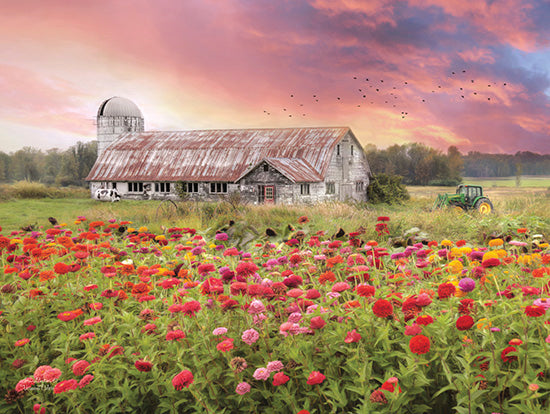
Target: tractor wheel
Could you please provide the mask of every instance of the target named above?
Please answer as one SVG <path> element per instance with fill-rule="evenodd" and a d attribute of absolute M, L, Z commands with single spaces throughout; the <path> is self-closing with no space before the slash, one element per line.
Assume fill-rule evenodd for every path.
<path fill-rule="evenodd" d="M 466 210 L 464 206 L 460 204 L 452 202 L 449 204 L 449 208 L 454 212 L 458 214 L 458 213 L 462 213 Z"/>
<path fill-rule="evenodd" d="M 484 197 L 480 199 L 476 202 L 474 207 L 479 213 L 484 214 L 489 214 L 494 211 L 494 207 L 489 199 Z"/>

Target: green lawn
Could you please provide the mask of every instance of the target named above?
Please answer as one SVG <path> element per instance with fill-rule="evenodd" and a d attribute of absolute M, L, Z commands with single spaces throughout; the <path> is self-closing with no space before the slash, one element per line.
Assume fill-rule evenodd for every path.
<path fill-rule="evenodd" d="M 466 184 L 480 185 L 486 187 L 516 187 L 517 185 L 515 176 L 510 177 L 464 177 L 463 183 Z M 520 187 L 542 187 L 546 188 L 550 187 L 550 176 L 522 176 L 520 180 Z"/>

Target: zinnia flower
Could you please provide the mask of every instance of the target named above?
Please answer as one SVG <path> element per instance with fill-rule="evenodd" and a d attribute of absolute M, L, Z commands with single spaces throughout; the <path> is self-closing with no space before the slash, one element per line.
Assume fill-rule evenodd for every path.
<path fill-rule="evenodd" d="M 251 388 L 250 384 L 249 384 L 245 382 L 242 382 L 238 384 L 236 388 L 236 393 L 240 395 L 243 395 L 249 392 Z"/>
<path fill-rule="evenodd" d="M 517 352 L 516 348 L 512 346 L 507 346 L 501 353 L 501 358 L 503 362 L 510 362 L 515 361 L 519 358 L 518 357 L 514 355 L 508 355 L 512 352 Z"/>
<path fill-rule="evenodd" d="M 266 368 L 262 368 L 264 367 L 256 369 L 253 375 L 254 379 L 259 380 L 263 380 L 263 381 L 267 380 L 270 376 L 270 371 Z"/>
<path fill-rule="evenodd" d="M 382 299 L 378 299 L 374 304 L 372 309 L 374 314 L 379 317 L 384 318 L 389 316 L 393 314 L 393 305 L 388 300 Z"/>
<path fill-rule="evenodd" d="M 184 370 L 177 374 L 176 374 L 172 380 L 172 384 L 176 390 L 180 391 L 184 388 L 188 388 L 194 381 L 194 377 L 190 370 Z"/>
<path fill-rule="evenodd" d="M 256 330 L 252 329 L 247 329 L 249 330 L 244 331 L 241 338 L 246 344 L 251 345 L 255 343 L 259 338 L 259 334 Z"/>
<path fill-rule="evenodd" d="M 309 376 L 307 382 L 308 386 L 309 385 L 321 384 L 326 378 L 321 372 L 317 371 L 312 371 Z"/>
<path fill-rule="evenodd" d="M 278 373 L 274 374 L 273 381 L 273 385 L 275 386 L 279 386 L 284 384 L 289 381 L 290 378 L 282 372 L 276 372 Z"/>
<path fill-rule="evenodd" d="M 469 315 L 463 315 L 458 318 L 456 322 L 456 326 L 458 330 L 462 331 L 470 329 L 474 324 L 474 319 Z"/>
<path fill-rule="evenodd" d="M 444 299 L 454 295 L 456 291 L 456 287 L 451 283 L 444 283 L 439 285 L 438 290 L 438 295 L 440 299 Z"/>
<path fill-rule="evenodd" d="M 414 353 L 420 355 L 429 352 L 431 344 L 430 340 L 427 336 L 423 335 L 416 335 L 410 339 L 409 346 L 410 350 Z"/>
<path fill-rule="evenodd" d="M 147 372 L 151 371 L 152 367 L 153 366 L 151 362 L 143 360 L 137 360 L 134 365 L 135 365 L 136 369 L 141 372 Z"/>
<path fill-rule="evenodd" d="M 535 305 L 529 305 L 531 306 L 526 306 L 525 310 L 525 314 L 530 317 L 537 317 L 541 316 L 545 314 L 546 310 L 544 307 Z"/>
<path fill-rule="evenodd" d="M 358 333 L 357 333 L 356 329 L 351 330 L 353 331 L 348 331 L 346 336 L 344 340 L 345 343 L 353 343 L 358 342 L 362 338 L 360 334 Z"/>
<path fill-rule="evenodd" d="M 78 381 L 74 379 L 70 379 L 70 380 L 61 381 L 54 386 L 54 391 L 53 389 L 54 394 L 57 394 L 76 389 L 78 386 Z"/>
<path fill-rule="evenodd" d="M 90 363 L 84 360 L 80 360 L 73 363 L 72 370 L 75 376 L 80 376 L 84 375 L 87 370 L 89 369 Z"/>

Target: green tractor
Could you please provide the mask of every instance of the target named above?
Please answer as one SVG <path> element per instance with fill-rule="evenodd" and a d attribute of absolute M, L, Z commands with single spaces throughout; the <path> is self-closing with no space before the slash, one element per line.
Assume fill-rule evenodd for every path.
<path fill-rule="evenodd" d="M 439 194 L 434 204 L 433 209 L 437 208 L 450 207 L 455 209 L 458 211 L 476 210 L 482 214 L 488 214 L 493 212 L 494 208 L 490 200 L 483 195 L 483 189 L 481 186 L 467 185 L 459 185 L 456 190 L 456 194 Z"/>

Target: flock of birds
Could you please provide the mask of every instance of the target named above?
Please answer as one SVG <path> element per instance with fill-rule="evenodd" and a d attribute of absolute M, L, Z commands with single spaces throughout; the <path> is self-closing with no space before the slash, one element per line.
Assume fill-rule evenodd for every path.
<path fill-rule="evenodd" d="M 410 98 L 409 93 L 405 89 L 411 90 L 412 85 L 407 81 L 390 84 L 382 79 L 375 79 L 368 77 L 353 76 L 353 81 L 358 82 L 357 88 L 353 97 L 354 105 L 358 108 L 370 105 L 386 105 L 398 111 L 403 120 L 409 115 L 407 107 L 415 100 L 420 103 L 428 103 L 435 94 L 444 94 L 454 96 L 458 100 L 476 99 L 490 102 L 498 88 L 507 86 L 507 82 L 501 83 L 493 82 L 487 83 L 478 81 L 469 76 L 466 69 L 451 71 L 446 81 L 431 85 L 430 92 L 423 95 Z M 269 110 L 263 109 L 264 116 L 269 116 L 282 113 L 290 118 L 297 117 L 306 117 L 315 105 L 322 103 L 331 103 L 338 104 L 350 99 L 348 94 L 339 96 L 324 97 L 319 93 L 311 93 L 307 98 L 298 100 L 298 94 L 289 92 L 289 100 L 286 106 Z M 456 87 L 457 82 L 462 85 Z"/>

